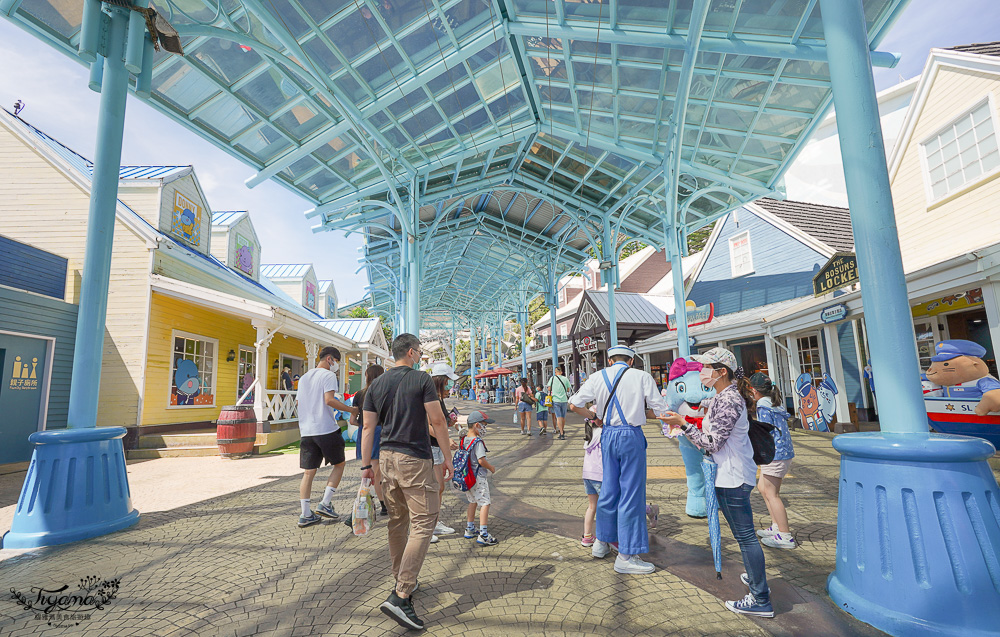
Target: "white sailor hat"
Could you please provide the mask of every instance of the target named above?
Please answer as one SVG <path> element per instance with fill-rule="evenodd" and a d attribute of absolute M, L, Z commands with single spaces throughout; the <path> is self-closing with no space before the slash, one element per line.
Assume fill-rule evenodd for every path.
<path fill-rule="evenodd" d="M 626 345 L 619 344 L 609 348 L 607 354 L 608 357 L 622 355 L 626 356 L 630 358 L 634 358 L 636 354 L 634 350 Z"/>

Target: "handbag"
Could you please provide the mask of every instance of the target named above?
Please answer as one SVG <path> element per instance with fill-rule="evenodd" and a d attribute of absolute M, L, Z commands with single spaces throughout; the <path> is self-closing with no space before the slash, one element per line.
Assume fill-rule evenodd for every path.
<path fill-rule="evenodd" d="M 753 458 L 756 465 L 766 465 L 773 462 L 776 450 L 775 443 L 772 433 L 774 426 L 768 423 L 752 418 L 748 416 L 749 427 L 748 433 L 753 451 Z"/>

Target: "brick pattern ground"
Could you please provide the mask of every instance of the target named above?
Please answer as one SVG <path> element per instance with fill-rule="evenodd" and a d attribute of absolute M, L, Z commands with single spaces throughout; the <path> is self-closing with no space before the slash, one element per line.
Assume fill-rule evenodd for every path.
<path fill-rule="evenodd" d="M 397 635 L 407 633 L 375 609 L 391 588 L 384 522 L 367 537 L 354 537 L 346 526 L 332 522 L 303 529 L 296 528 L 298 478 L 292 476 L 172 509 L 145 514 L 133 529 L 77 544 L 34 551 L 0 562 L 2 590 L 71 584 L 88 574 L 122 579 L 118 597 L 78 626 L 52 627 L 6 599 L 0 605 L 0 635 L 281 635 Z M 497 547 L 480 547 L 458 535 L 446 536 L 430 549 L 414 602 L 431 635 L 747 635 L 790 634 L 763 620 L 750 620 L 724 611 L 721 599 L 664 568 L 649 577 L 615 575 L 610 558 L 595 561 L 579 544 L 577 531 L 553 532 L 545 525 L 525 524 L 501 513 L 490 521 L 490 531 L 502 541 Z M 823 435 L 795 434 L 797 460 L 784 490 L 801 548 L 795 551 L 767 551 L 768 574 L 820 595 L 834 559 L 837 454 Z M 501 466 L 494 480 L 495 492 L 556 514 L 582 515 L 585 503 L 580 476 L 583 440 L 580 422 L 571 415 L 567 441 L 519 436 L 509 407 L 489 410 L 497 420 L 487 438 L 494 458 L 524 457 Z M 649 482 L 649 499 L 662 507 L 657 536 L 699 547 L 707 546 L 706 524 L 684 516 L 684 481 L 664 479 Z M 680 466 L 676 446 L 648 426 L 650 466 Z M 441 520 L 461 530 L 466 502 L 447 492 Z M 358 484 L 356 462 L 351 461 L 335 504 L 343 512 Z M 729 560 L 739 560 L 735 542 L 724 529 L 724 553 Z M 755 496 L 755 512 L 764 513 L 763 503 Z"/>

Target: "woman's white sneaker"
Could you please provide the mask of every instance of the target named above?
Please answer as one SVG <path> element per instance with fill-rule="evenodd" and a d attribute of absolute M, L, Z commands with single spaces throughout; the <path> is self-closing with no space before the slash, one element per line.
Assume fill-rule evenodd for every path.
<path fill-rule="evenodd" d="M 619 553 L 614 565 L 614 570 L 619 573 L 626 574 L 648 574 L 654 572 L 655 566 L 651 563 L 643 561 L 636 555 L 632 555 L 628 560 L 624 560 Z"/>
<path fill-rule="evenodd" d="M 446 535 L 455 533 L 455 529 L 447 526 L 440 522 L 439 521 L 436 525 L 433 533 L 436 535 Z"/>
<path fill-rule="evenodd" d="M 793 549 L 797 547 L 797 544 L 793 537 L 789 534 L 785 535 L 776 532 L 773 536 L 767 537 L 763 537 L 760 539 L 761 543 L 768 547 L 782 549 Z"/>
<path fill-rule="evenodd" d="M 766 528 L 761 529 L 756 532 L 759 537 L 769 537 L 774 535 L 778 530 L 774 528 L 774 524 Z"/>

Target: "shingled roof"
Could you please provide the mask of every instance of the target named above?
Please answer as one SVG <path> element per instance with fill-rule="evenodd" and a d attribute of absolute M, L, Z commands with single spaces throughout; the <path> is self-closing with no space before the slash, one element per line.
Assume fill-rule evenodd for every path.
<path fill-rule="evenodd" d="M 780 201 L 768 198 L 762 198 L 753 202 L 763 209 L 825 244 L 836 251 L 853 251 L 854 242 L 849 210 L 845 208 L 794 201 Z"/>
<path fill-rule="evenodd" d="M 947 50 L 1000 57 L 1000 42 L 990 42 L 988 43 L 977 43 L 957 46 L 948 48 Z"/>

